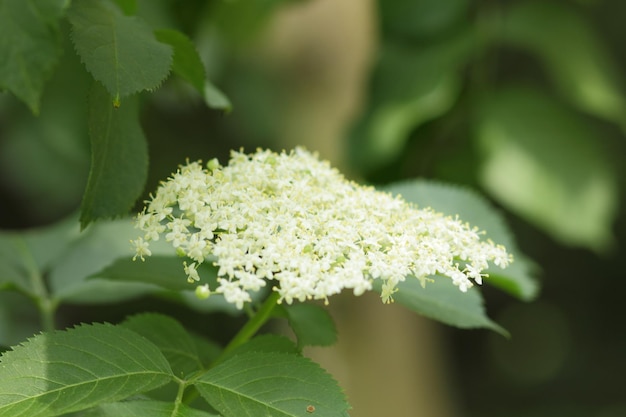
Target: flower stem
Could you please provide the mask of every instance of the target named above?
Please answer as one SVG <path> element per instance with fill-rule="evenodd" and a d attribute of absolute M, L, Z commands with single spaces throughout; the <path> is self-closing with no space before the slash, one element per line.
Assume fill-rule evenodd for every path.
<path fill-rule="evenodd" d="M 276 292 L 272 292 L 258 310 L 233 338 L 215 361 L 214 365 L 222 361 L 226 355 L 252 338 L 256 333 L 267 321 L 270 317 L 273 310 L 277 304 L 280 295 Z"/>

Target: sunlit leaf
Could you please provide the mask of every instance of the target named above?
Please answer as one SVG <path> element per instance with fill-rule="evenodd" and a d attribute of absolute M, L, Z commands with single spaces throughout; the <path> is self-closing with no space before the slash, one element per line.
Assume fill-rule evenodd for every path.
<path fill-rule="evenodd" d="M 64 301 L 70 301 L 74 303 L 105 303 L 131 299 L 138 296 L 158 290 L 157 286 L 139 282 L 118 282 L 100 279 L 87 279 L 121 257 L 132 257 L 132 249 L 129 241 L 137 236 L 131 221 L 127 219 L 107 222 L 99 222 L 80 234 L 78 239 L 68 246 L 52 266 L 44 271 L 48 279 L 49 290 L 54 297 Z"/>
<path fill-rule="evenodd" d="M 623 79 L 603 40 L 593 29 L 590 23 L 569 4 L 551 1 L 527 1 L 518 3 L 505 14 L 502 37 L 505 41 L 534 53 L 543 61 L 546 69 L 563 94 L 582 109 L 598 116 L 605 118 L 626 128 L 626 100 L 623 94 Z"/>
<path fill-rule="evenodd" d="M 145 90 L 155 90 L 169 74 L 172 61 L 172 48 L 168 45 L 158 42 L 149 26 L 140 18 L 132 16 L 125 16 L 119 8 L 108 0 L 74 0 L 68 13 L 68 17 L 73 27 L 72 38 L 77 51 L 88 70 L 96 80 L 101 82 L 116 100 L 133 93 Z"/>
<path fill-rule="evenodd" d="M 80 222 L 82 229 L 96 219 L 112 218 L 127 214 L 143 190 L 147 176 L 148 155 L 146 141 L 139 122 L 137 97 L 126 100 L 123 106 L 117 108 L 112 105 L 112 99 L 105 89 L 95 82 L 91 92 L 89 107 L 89 131 L 92 147 L 92 157 L 89 177 L 81 208 Z"/>
<path fill-rule="evenodd" d="M 15 0 L 0 0 L 0 89 L 6 89 L 10 91 L 27 104 L 33 113 L 37 114 L 39 110 L 39 103 L 45 82 L 51 75 L 62 53 L 58 23 L 68 5 L 68 1 L 64 0 L 33 1 Z"/>
<path fill-rule="evenodd" d="M 258 416 L 287 417 L 306 416 L 314 410 L 315 415 L 330 417 L 347 417 L 348 404 L 341 389 L 329 374 L 309 359 L 294 354 L 265 352 L 250 352 L 234 356 L 213 368 L 196 382 L 195 386 L 206 401 L 225 417 Z"/>
<path fill-rule="evenodd" d="M 539 92 L 526 88 L 510 88 L 486 97 L 478 113 L 476 134 L 484 156 L 481 175 L 482 184 L 494 198 L 511 210 L 544 230 L 564 244 L 584 246 L 601 251 L 611 245 L 613 239 L 611 229 L 617 207 L 617 187 L 610 160 L 599 141 L 602 136 L 583 120 L 579 115 Z"/>
<path fill-rule="evenodd" d="M 42 295 L 40 285 L 43 285 L 43 276 L 50 269 L 57 259 L 65 253 L 73 242 L 79 238 L 79 230 L 76 217 L 72 216 L 51 226 L 26 230 L 18 232 L 0 232 L 0 289 L 7 287 L 17 288 L 29 295 L 34 296 Z"/>
<path fill-rule="evenodd" d="M 351 158 L 365 170 L 371 170 L 385 165 L 398 156 L 409 138 L 412 131 L 428 121 L 444 115 L 451 107 L 459 96 L 461 87 L 459 70 L 471 51 L 473 39 L 470 33 L 438 43 L 418 48 L 414 48 L 392 44 L 384 45 L 379 63 L 373 74 L 371 93 L 371 106 L 356 125 L 351 135 Z"/>
<path fill-rule="evenodd" d="M 167 362 L 156 347 L 144 338 L 127 329 L 104 324 L 80 326 L 69 330 L 38 335 L 11 351 L 4 353 L 0 360 L 0 417 L 40 417 L 61 415 L 70 412 L 89 408 L 100 403 L 116 401 L 156 388 L 167 383 L 173 378 Z"/>
<path fill-rule="evenodd" d="M 491 276 L 484 282 L 495 285 L 524 300 L 529 300 L 537 296 L 538 286 L 535 278 L 536 266 L 520 252 L 502 215 L 482 197 L 469 189 L 442 183 L 424 180 L 412 180 L 392 184 L 384 190 L 402 195 L 404 199 L 416 204 L 420 207 L 431 207 L 435 210 L 451 216 L 459 215 L 460 219 L 486 232 L 485 239 L 492 239 L 495 243 L 504 245 L 515 258 L 515 262 L 505 269 L 493 265 L 486 272 Z"/>

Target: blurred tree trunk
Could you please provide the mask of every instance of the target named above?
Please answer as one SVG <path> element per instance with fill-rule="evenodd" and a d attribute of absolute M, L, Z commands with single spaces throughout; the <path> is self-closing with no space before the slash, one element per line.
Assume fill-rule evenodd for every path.
<path fill-rule="evenodd" d="M 370 66 L 376 47 L 375 1 L 359 0 L 317 0 L 299 3 L 278 14 L 262 47 L 272 62 L 276 62 L 289 88 L 289 94 L 282 110 L 284 123 L 281 144 L 287 148 L 301 145 L 318 152 L 337 166 L 341 166 L 344 137 L 351 121 L 364 99 Z M 338 379 L 353 406 L 352 417 L 412 417 L 417 416 L 440 417 L 458 416 L 450 386 L 446 380 L 446 349 L 438 331 L 440 325 L 422 318 L 398 305 L 383 305 L 376 293 L 357 298 L 346 294 L 332 299 L 330 307 L 339 329 L 339 343 L 332 348 L 312 349 L 307 352 Z"/>

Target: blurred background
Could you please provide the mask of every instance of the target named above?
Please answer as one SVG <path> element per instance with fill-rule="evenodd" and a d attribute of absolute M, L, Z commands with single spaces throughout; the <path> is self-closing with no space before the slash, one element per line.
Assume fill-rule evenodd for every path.
<path fill-rule="evenodd" d="M 401 179 L 420 177 L 461 184 L 485 194 L 505 215 L 523 252 L 537 264 L 541 290 L 535 300 L 519 300 L 484 285 L 488 314 L 513 334 L 510 340 L 489 332 L 454 329 L 420 318 L 396 305 L 382 306 L 377 296 L 339 297 L 330 304 L 340 330 L 338 346 L 308 351 L 341 382 L 353 407 L 352 416 L 507 417 L 579 416 L 616 417 L 626 416 L 626 341 L 624 303 L 625 216 L 626 98 L 625 2 L 614 0 L 507 1 L 487 0 L 211 0 L 139 0 L 137 13 L 156 28 L 175 27 L 194 39 L 211 79 L 233 102 L 233 112 L 210 110 L 192 90 L 173 78 L 143 100 L 142 119 L 150 150 L 150 174 L 145 196 L 187 158 L 227 160 L 229 149 L 266 147 L 279 150 L 301 145 L 313 150 L 358 181 L 381 185 Z M 0 228 L 19 229 L 50 224 L 78 209 L 89 170 L 89 145 L 85 122 L 88 76 L 68 44 L 61 65 L 45 89 L 41 112 L 36 118 L 10 94 L 0 94 Z M 103 320 L 112 312 L 103 308 L 92 319 Z"/>

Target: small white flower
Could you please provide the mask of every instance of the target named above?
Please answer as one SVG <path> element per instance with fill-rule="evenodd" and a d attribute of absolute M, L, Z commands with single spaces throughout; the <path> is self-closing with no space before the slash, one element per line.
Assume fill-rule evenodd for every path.
<path fill-rule="evenodd" d="M 193 263 L 183 265 L 190 282 L 200 281 L 196 268 L 210 256 L 218 269 L 218 286 L 215 291 L 240 308 L 251 300 L 250 293 L 259 291 L 269 280 L 273 281 L 272 289 L 280 294 L 279 301 L 289 303 L 314 299 L 326 300 L 345 289 L 351 289 L 356 296 L 372 289 L 374 280 L 382 281 L 382 301 L 391 303 L 398 283 L 413 275 L 424 285 L 435 274 L 448 276 L 461 291 L 467 291 L 475 282 L 480 284 L 490 263 L 504 268 L 513 260 L 503 247 L 481 239 L 482 233 L 456 218 L 448 217 L 429 209 L 419 209 L 401 199 L 346 180 L 337 170 L 307 151 L 299 148 L 278 154 L 264 149 L 250 155 L 232 151 L 229 165 L 222 167 L 216 159 L 209 161 L 205 170 L 199 162 L 187 163 L 160 186 L 145 208 L 137 217 L 136 226 L 145 234 L 133 242 L 137 257 L 149 256 L 148 242 L 158 240 L 161 235 Z"/>
<path fill-rule="evenodd" d="M 196 282 L 201 280 L 197 271 L 197 266 L 195 262 L 194 262 L 189 265 L 188 266 L 186 262 L 183 262 L 184 270 L 185 273 L 188 277 L 188 282 L 191 283 Z"/>
<path fill-rule="evenodd" d="M 145 260 L 144 256 L 151 256 L 151 252 L 149 248 L 149 242 L 140 237 L 135 240 L 131 240 L 131 244 L 132 244 L 135 250 L 135 254 L 133 257 L 133 262 L 138 256 L 142 261 L 146 261 Z"/>

